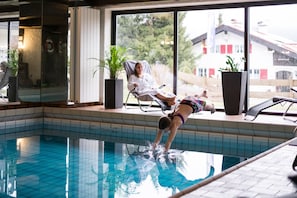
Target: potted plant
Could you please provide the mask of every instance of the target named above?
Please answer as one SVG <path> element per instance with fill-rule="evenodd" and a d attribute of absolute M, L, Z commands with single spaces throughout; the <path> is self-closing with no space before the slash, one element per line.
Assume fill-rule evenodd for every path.
<path fill-rule="evenodd" d="M 228 55 L 227 58 L 226 63 L 226 67 L 219 69 L 222 73 L 222 85 L 223 97 L 225 112 L 228 115 L 238 115 L 242 113 L 244 104 L 246 90 L 247 80 L 247 72 L 245 71 L 240 71 L 239 67 L 240 67 L 241 63 L 245 61 L 246 60 L 242 57 L 239 62 L 236 62 L 235 59 Z"/>
<path fill-rule="evenodd" d="M 103 67 L 107 69 L 109 72 L 110 79 L 105 79 L 105 103 L 104 101 L 105 108 L 109 109 L 122 108 L 123 104 L 123 79 L 118 78 L 120 73 L 124 68 L 123 64 L 126 60 L 127 59 L 125 55 L 126 51 L 126 49 L 122 47 L 113 45 L 109 47 L 109 51 L 105 59 L 100 61 L 99 67 Z M 97 71 L 96 69 L 94 73 Z"/>
<path fill-rule="evenodd" d="M 11 102 L 16 102 L 18 97 L 17 91 L 18 87 L 18 81 L 17 77 L 19 65 L 19 56 L 18 49 L 13 49 L 8 51 L 8 61 L 9 69 L 11 70 L 12 76 L 9 77 L 9 81 L 8 96 L 8 101 Z"/>

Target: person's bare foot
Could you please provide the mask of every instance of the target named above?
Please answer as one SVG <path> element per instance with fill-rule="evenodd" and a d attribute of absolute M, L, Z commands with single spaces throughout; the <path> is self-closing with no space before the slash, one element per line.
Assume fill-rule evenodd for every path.
<path fill-rule="evenodd" d="M 196 94 L 195 97 L 199 98 L 204 97 L 204 98 L 208 98 L 207 94 L 207 90 L 204 90 L 200 95 Z"/>
<path fill-rule="evenodd" d="M 175 100 L 176 98 L 176 96 L 172 96 L 174 97 L 169 98 L 169 100 Z"/>
<path fill-rule="evenodd" d="M 170 106 L 175 105 L 175 100 L 171 101 L 167 101 L 167 104 Z"/>
<path fill-rule="evenodd" d="M 201 97 L 203 97 L 208 98 L 207 94 L 207 90 L 204 90 L 200 96 Z"/>
<path fill-rule="evenodd" d="M 175 105 L 177 103 L 175 102 L 176 96 L 175 96 L 171 98 L 168 98 L 166 101 L 169 106 Z"/>
<path fill-rule="evenodd" d="M 204 110 L 212 112 L 211 113 L 211 114 L 215 113 L 216 109 L 215 110 L 214 104 L 206 104 Z"/>

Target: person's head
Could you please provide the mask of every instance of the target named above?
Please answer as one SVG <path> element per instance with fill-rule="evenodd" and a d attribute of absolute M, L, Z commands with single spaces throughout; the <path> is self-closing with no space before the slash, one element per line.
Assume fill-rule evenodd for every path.
<path fill-rule="evenodd" d="M 6 71 L 6 70 L 8 67 L 8 63 L 4 61 L 2 62 L 1 63 L 1 69 L 2 71 Z"/>
<path fill-rule="evenodd" d="M 138 62 L 135 64 L 134 73 L 138 78 L 140 74 L 141 74 L 143 70 L 143 65 L 139 62 Z"/>
<path fill-rule="evenodd" d="M 159 121 L 159 129 L 161 130 L 165 130 L 169 128 L 171 124 L 171 118 L 168 117 L 168 116 L 164 116 L 160 118 Z"/>

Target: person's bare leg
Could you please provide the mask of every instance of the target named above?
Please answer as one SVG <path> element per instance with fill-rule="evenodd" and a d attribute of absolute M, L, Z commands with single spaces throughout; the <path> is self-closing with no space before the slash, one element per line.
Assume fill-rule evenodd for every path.
<path fill-rule="evenodd" d="M 176 97 L 175 96 L 171 97 L 167 97 L 161 94 L 156 94 L 156 97 L 163 101 L 168 103 L 169 107 L 170 106 L 175 104 L 175 99 Z"/>

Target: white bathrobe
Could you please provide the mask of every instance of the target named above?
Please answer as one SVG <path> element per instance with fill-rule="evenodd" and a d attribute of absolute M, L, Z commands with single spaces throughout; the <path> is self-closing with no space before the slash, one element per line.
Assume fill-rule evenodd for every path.
<path fill-rule="evenodd" d="M 134 83 L 138 84 L 138 85 L 135 89 L 135 90 L 140 96 L 143 95 L 150 94 L 155 95 L 162 92 L 158 87 L 157 83 L 155 81 L 150 74 L 144 73 L 141 78 L 140 76 L 139 78 L 133 74 L 130 77 L 128 81 L 128 89 L 131 90 L 134 88 Z"/>

